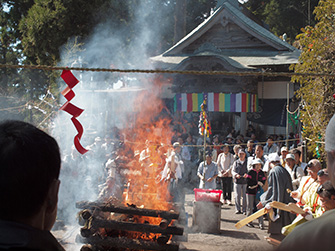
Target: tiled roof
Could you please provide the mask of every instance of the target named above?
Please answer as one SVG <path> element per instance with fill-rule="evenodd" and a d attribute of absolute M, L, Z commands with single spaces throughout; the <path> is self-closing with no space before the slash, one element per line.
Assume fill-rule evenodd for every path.
<path fill-rule="evenodd" d="M 300 51 L 286 42 L 282 40 L 263 27 L 258 24 L 243 14 L 241 10 L 232 4 L 227 0 L 207 19 L 182 39 L 176 44 L 162 54 L 151 58 L 156 63 L 157 67 L 167 68 L 171 69 L 178 68 L 178 65 L 190 58 L 207 55 L 220 58 L 234 67 L 247 70 L 255 67 L 267 65 L 284 65 L 298 63 L 298 59 L 300 55 Z M 212 50 L 210 46 L 203 46 L 204 50 L 197 50 L 192 53 L 188 54 L 182 51 L 213 27 L 216 23 L 221 22 L 222 15 L 228 18 L 230 22 L 233 22 L 246 32 L 257 39 L 259 39 L 267 47 L 259 48 L 242 48 L 216 49 L 214 45 Z"/>

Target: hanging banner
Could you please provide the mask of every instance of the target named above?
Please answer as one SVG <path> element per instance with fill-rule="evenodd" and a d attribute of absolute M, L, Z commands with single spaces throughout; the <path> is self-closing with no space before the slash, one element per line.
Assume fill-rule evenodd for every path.
<path fill-rule="evenodd" d="M 250 113 L 247 115 L 247 119 L 252 122 L 264 125 L 274 126 L 281 127 L 286 127 L 286 108 L 287 100 L 285 99 L 261 99 L 260 102 L 259 107 L 259 111 L 256 113 Z"/>
<path fill-rule="evenodd" d="M 67 102 L 59 109 L 68 113 L 73 116 L 71 120 L 75 127 L 78 133 L 74 138 L 74 143 L 75 147 L 79 153 L 84 154 L 88 151 L 81 145 L 80 140 L 83 134 L 83 128 L 81 124 L 77 119 L 84 110 L 76 106 L 69 102 L 75 97 L 75 94 L 72 89 L 73 88 L 79 83 L 79 80 L 73 75 L 71 71 L 67 70 L 63 70 L 61 76 L 67 85 L 67 87 L 61 92 L 63 96 L 67 99 Z"/>
<path fill-rule="evenodd" d="M 257 94 L 241 93 L 230 94 L 222 93 L 177 93 L 174 98 L 174 111 L 191 112 L 198 112 L 202 110 L 200 106 L 203 102 L 206 95 L 207 97 L 207 104 L 209 112 L 258 112 L 258 98 Z"/>

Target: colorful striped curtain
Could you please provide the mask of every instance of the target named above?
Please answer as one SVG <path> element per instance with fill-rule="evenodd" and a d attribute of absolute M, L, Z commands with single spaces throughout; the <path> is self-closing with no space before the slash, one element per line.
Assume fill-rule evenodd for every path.
<path fill-rule="evenodd" d="M 197 112 L 201 111 L 200 105 L 202 104 L 205 95 L 207 96 L 208 111 L 225 112 L 258 112 L 258 99 L 257 94 L 239 93 L 232 94 L 220 93 L 177 93 L 174 98 L 174 111 L 193 112 Z"/>

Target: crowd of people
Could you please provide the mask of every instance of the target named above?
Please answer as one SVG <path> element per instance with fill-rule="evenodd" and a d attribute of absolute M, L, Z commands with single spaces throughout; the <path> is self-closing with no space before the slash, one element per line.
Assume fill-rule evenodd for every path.
<path fill-rule="evenodd" d="M 195 160 L 198 182 L 197 187 L 205 189 L 222 189 L 221 203 L 235 207 L 235 213 L 249 216 L 264 207 L 269 211 L 271 202 L 294 203 L 303 209 L 305 213 L 297 215 L 293 213 L 273 208 L 271 216 L 259 217 L 258 224 L 260 229 L 264 230 L 264 218 L 269 221 L 268 233 L 271 240 L 275 239 L 277 244 L 292 232 L 294 228 L 301 224 L 321 216 L 327 211 L 335 209 L 335 191 L 330 179 L 327 169 L 323 169 L 319 160 L 312 159 L 306 163 L 302 161 L 302 147 L 294 144 L 284 145 L 285 140 L 279 140 L 271 134 L 264 143 L 257 140 L 251 131 L 247 140 L 241 135 L 237 135 L 235 139 L 230 132 L 222 141 L 221 135 L 214 135 L 211 141 L 208 141 L 204 151 L 198 146 L 204 144 L 200 137 L 197 142 L 192 141 L 192 136 L 187 135 L 185 144 L 181 135 L 175 138 L 178 140 L 179 153 L 184 152 L 184 156 Z M 180 180 L 186 174 L 187 184 L 193 184 L 188 175 L 194 176 L 193 171 L 184 172 L 191 163 L 184 162 L 183 170 L 180 174 Z M 252 221 L 246 225 L 251 228 L 255 227 Z M 186 160 L 180 153 L 180 160 Z M 234 204 L 231 198 L 234 191 Z M 194 146 L 198 147 L 196 152 Z"/>
<path fill-rule="evenodd" d="M 333 250 L 332 238 L 335 227 L 335 188 L 335 115 L 329 123 L 326 132 L 327 169 L 323 169 L 319 160 L 313 159 L 306 163 L 301 162 L 301 151 L 296 148 L 291 149 L 274 143 L 270 136 L 264 146 L 252 138 L 247 143 L 245 148 L 243 138 L 232 142 L 233 138 L 228 135 L 223 143 L 218 136 L 213 137 L 213 142 L 203 151 L 189 139 L 185 142 L 179 142 L 182 138 L 174 142 L 171 149 L 152 147 L 150 142 L 139 152 L 130 153 L 130 156 L 110 155 L 106 156 L 99 150 L 105 147 L 108 153 L 108 142 L 102 142 L 97 138 L 90 147 L 92 154 L 97 151 L 103 159 L 107 157 L 107 161 L 102 162 L 106 172 L 106 177 L 97 177 L 102 185 L 97 194 L 98 199 L 104 200 L 110 196 L 119 197 L 124 194 L 124 181 L 115 182 L 120 166 L 124 167 L 135 161 L 145 166 L 150 163 L 148 157 L 153 151 L 160 152 L 162 161 L 156 165 L 161 171 L 157 184 L 167 181 L 172 200 L 182 202 L 184 188 L 193 184 L 188 178 L 193 175 L 193 169 L 186 165 L 190 163 L 196 164 L 194 176 L 198 178 L 196 187 L 212 189 L 219 188 L 223 190 L 222 202 L 232 206 L 232 191 L 234 191 L 236 213 L 250 215 L 256 210 L 264 207 L 269 210 L 269 202 L 295 203 L 304 209 L 304 213 L 296 215 L 286 211 L 273 208 L 273 214 L 268 216 L 270 236 L 278 240 L 282 240 L 278 250 L 294 250 L 298 249 L 313 250 L 320 248 L 324 250 Z M 59 147 L 55 139 L 28 123 L 16 121 L 8 121 L 0 123 L 0 201 L 4 202 L 0 208 L 0 249 L 64 250 L 50 232 L 56 218 L 60 182 L 61 158 Z M 264 219 L 259 217 L 259 228 L 264 229 Z M 251 221 L 248 227 L 254 227 Z M 116 149 L 122 149 L 121 145 Z"/>
<path fill-rule="evenodd" d="M 224 143 L 220 148 L 220 152 L 217 156 L 216 161 L 213 161 L 213 150 L 218 151 L 214 148 L 208 147 L 206 154 L 206 160 L 199 165 L 198 170 L 198 175 L 200 179 L 199 187 L 209 189 L 222 189 L 222 203 L 232 205 L 232 191 L 234 191 L 234 197 L 235 213 L 249 216 L 266 205 L 269 210 L 269 204 L 274 201 L 281 202 L 286 204 L 295 203 L 304 209 L 305 213 L 297 216 L 293 213 L 273 208 L 274 215 L 265 218 L 269 220 L 268 232 L 271 239 L 282 240 L 297 226 L 309 220 L 319 217 L 325 212 L 334 208 L 335 196 L 335 191 L 329 179 L 327 169 L 323 169 L 320 161 L 316 159 L 312 159 L 307 163 L 302 162 L 302 156 L 300 148 L 289 148 L 285 146 L 278 147 L 274 142 L 272 137 L 268 137 L 267 142 L 264 146 L 249 139 L 245 148 L 241 145 Z M 264 229 L 264 218 L 259 216 L 258 220 L 259 228 Z M 246 225 L 252 229 L 255 225 L 251 222 Z M 213 179 L 217 182 L 213 184 Z"/>
<path fill-rule="evenodd" d="M 175 129 L 170 145 L 165 145 L 147 140 L 142 148 L 138 147 L 136 151 L 125 152 L 126 145 L 121 138 L 114 140 L 107 138 L 103 139 L 96 137 L 93 144 L 89 145 L 90 153 L 86 156 L 80 156 L 64 155 L 64 167 L 73 165 L 73 161 L 79 162 L 94 156 L 95 162 L 90 164 L 97 165 L 101 172 L 88 184 L 100 184 L 94 187 L 98 201 L 106 201 L 112 196 L 120 200 L 130 184 L 123 172 L 130 166 L 138 166 L 142 169 L 141 174 L 154 164 L 159 171 L 157 178 L 157 187 L 163 183 L 167 184 L 169 197 L 174 202 L 184 204 L 186 191 L 191 191 L 195 188 L 212 189 L 222 189 L 221 203 L 235 207 L 235 213 L 249 216 L 273 201 L 277 201 L 285 203 L 298 203 L 307 213 L 296 218 L 294 214 L 274 209 L 275 216 L 271 219 L 266 218 L 269 222 L 268 232 L 271 238 L 281 240 L 297 226 L 311 217 L 319 217 L 326 209 L 322 205 L 322 197 L 316 193 L 324 181 L 318 180 L 318 170 L 320 177 L 328 177 L 326 170 L 321 170 L 321 163 L 314 158 L 307 163 L 302 162 L 301 148 L 293 140 L 288 147 L 284 145 L 285 140 L 277 140 L 282 137 L 275 135 L 269 135 L 266 140 L 258 140 L 251 125 L 247 132 L 250 137 L 237 134 L 233 128 L 227 135 L 216 134 L 210 138 L 205 138 L 206 142 L 204 147 L 204 137 L 196 137 L 189 133 L 184 134 Z M 264 218 L 260 217 L 257 224 L 260 229 L 265 229 Z M 251 228 L 255 227 L 252 221 L 246 225 Z M 159 152 L 159 159 L 152 157 Z M 100 162 L 96 164 L 97 156 L 99 156 Z M 78 201 L 79 197 L 70 199 Z M 82 174 L 83 179 L 88 176 Z"/>

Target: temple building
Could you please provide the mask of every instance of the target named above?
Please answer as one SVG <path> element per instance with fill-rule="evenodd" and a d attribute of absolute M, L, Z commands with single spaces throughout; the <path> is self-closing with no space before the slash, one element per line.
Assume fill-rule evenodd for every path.
<path fill-rule="evenodd" d="M 201 102 L 207 97 L 209 116 L 214 120 L 230 124 L 237 130 L 244 134 L 248 125 L 252 124 L 258 126 L 267 134 L 285 134 L 286 120 L 286 107 L 288 98 L 292 100 L 296 86 L 291 82 L 289 77 L 273 77 L 251 74 L 257 72 L 289 72 L 289 65 L 298 63 L 300 51 L 273 34 L 254 18 L 251 13 L 236 0 L 220 0 L 216 8 L 208 18 L 173 46 L 160 55 L 150 58 L 157 69 L 185 71 L 213 71 L 236 72 L 237 74 L 216 75 L 180 74 L 173 74 L 170 86 L 165 90 L 164 98 L 168 99 L 175 112 L 182 112 L 186 114 L 199 114 Z M 251 73 L 250 75 L 238 74 L 238 73 Z"/>

